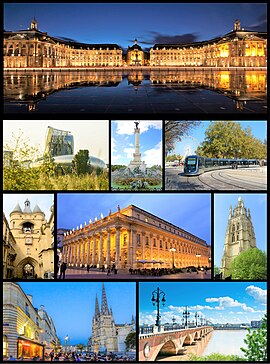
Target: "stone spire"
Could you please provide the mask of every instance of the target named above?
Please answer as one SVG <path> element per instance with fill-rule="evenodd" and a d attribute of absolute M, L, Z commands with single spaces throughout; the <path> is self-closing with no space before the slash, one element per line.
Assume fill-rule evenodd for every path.
<path fill-rule="evenodd" d="M 102 297 L 101 310 L 101 314 L 108 315 L 110 315 L 109 309 L 108 307 L 106 294 L 104 284 L 102 284 Z"/>
<path fill-rule="evenodd" d="M 12 212 L 22 212 L 21 208 L 19 204 L 18 202 Z"/>
<path fill-rule="evenodd" d="M 94 317 L 98 317 L 100 314 L 99 307 L 98 298 L 96 294 L 95 308 L 95 312 Z"/>

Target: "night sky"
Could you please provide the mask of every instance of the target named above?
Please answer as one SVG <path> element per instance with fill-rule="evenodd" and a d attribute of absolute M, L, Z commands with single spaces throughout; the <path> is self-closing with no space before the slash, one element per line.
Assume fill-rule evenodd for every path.
<path fill-rule="evenodd" d="M 39 29 L 53 36 L 63 37 L 86 43 L 116 43 L 125 48 L 132 43 L 136 37 L 143 48 L 149 48 L 156 43 L 181 43 L 206 40 L 228 33 L 232 30 L 235 19 L 240 19 L 242 27 L 246 29 L 263 31 L 267 31 L 267 3 L 178 3 L 98 3 L 9 3 L 4 5 L 4 30 L 18 30 L 27 29 L 35 15 L 38 22 Z"/>

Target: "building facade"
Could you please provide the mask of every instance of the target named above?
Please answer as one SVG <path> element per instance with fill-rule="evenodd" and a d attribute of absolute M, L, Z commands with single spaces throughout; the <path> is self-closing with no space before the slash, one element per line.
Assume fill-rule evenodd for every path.
<path fill-rule="evenodd" d="M 150 50 L 149 56 L 138 44 L 136 39 L 134 45 L 128 48 L 126 56 L 118 44 L 87 44 L 68 41 L 50 36 L 45 32 L 38 31 L 38 22 L 34 19 L 31 23 L 29 29 L 16 31 L 4 31 L 4 68 L 21 68 L 88 67 L 142 66 L 149 65 L 153 67 L 173 66 L 182 67 L 267 67 L 267 33 L 245 30 L 241 26 L 240 21 L 236 20 L 232 31 L 222 36 L 211 40 L 186 44 L 155 44 Z"/>
<path fill-rule="evenodd" d="M 13 235 L 11 231 L 7 220 L 4 213 L 3 214 L 3 278 L 6 279 L 12 278 L 14 275 L 15 267 L 16 251 L 16 242 Z"/>
<path fill-rule="evenodd" d="M 52 348 L 56 349 L 59 345 L 59 340 L 56 333 L 55 327 L 52 320 L 45 311 L 43 306 L 41 306 L 40 310 L 34 308 L 32 296 L 24 293 L 24 292 L 18 283 L 8 282 L 3 282 L 3 354 L 4 358 L 10 358 L 10 356 L 16 359 L 22 358 L 27 359 L 31 359 L 37 356 L 40 360 L 44 359 L 44 353 Z"/>
<path fill-rule="evenodd" d="M 246 209 L 243 201 L 241 197 L 239 197 L 237 206 L 232 211 L 232 207 L 230 207 L 228 221 L 225 238 L 224 245 L 223 255 L 221 263 L 220 271 L 222 274 L 222 278 L 226 278 L 229 274 L 229 270 L 230 264 L 240 253 L 249 249 L 256 247 L 256 240 L 253 225 L 251 218 L 250 209 Z"/>
<path fill-rule="evenodd" d="M 119 269 L 154 268 L 172 268 L 172 266 L 179 268 L 191 266 L 210 266 L 210 248 L 205 241 L 186 231 L 160 218 L 133 205 L 127 207 L 122 209 L 118 206 L 118 211 L 113 213 L 110 211 L 108 216 L 101 215 L 99 220 L 96 216 L 95 221 L 87 223 L 69 231 L 65 236 L 63 240 L 63 246 L 62 259 L 70 266 L 80 266 L 88 264 L 99 267 L 103 266 L 107 267 L 113 264 Z"/>
<path fill-rule="evenodd" d="M 9 250 L 9 254 L 6 249 L 3 257 L 4 269 L 9 276 L 6 278 L 50 278 L 54 271 L 54 209 L 52 205 L 50 217 L 46 220 L 45 215 L 37 204 L 32 211 L 30 204 L 30 200 L 26 199 L 23 211 L 18 203 L 10 214 L 10 225 L 5 218 L 3 219 L 4 231 L 9 238 L 9 242 L 12 242 L 12 246 Z M 12 262 L 12 268 L 6 266 Z M 10 269 L 8 274 L 7 269 Z"/>
<path fill-rule="evenodd" d="M 101 307 L 99 308 L 98 298 L 96 295 L 95 308 L 95 312 L 92 321 L 92 335 L 89 341 L 90 345 L 90 350 L 96 352 L 125 352 L 125 346 L 124 342 L 126 338 L 129 333 L 135 331 L 135 322 L 133 316 L 130 324 L 120 325 L 116 324 L 114 320 L 112 308 L 109 309 L 104 284 L 102 286 L 102 294 Z"/>

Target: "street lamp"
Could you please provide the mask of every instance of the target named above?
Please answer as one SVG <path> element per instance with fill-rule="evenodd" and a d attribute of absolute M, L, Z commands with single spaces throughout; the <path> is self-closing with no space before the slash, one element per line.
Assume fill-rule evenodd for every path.
<path fill-rule="evenodd" d="M 201 255 L 200 254 L 196 254 L 196 256 L 198 259 L 198 267 L 199 269 L 200 265 L 199 262 L 200 264 L 200 259 Z"/>
<path fill-rule="evenodd" d="M 170 252 L 172 252 L 172 267 L 174 270 L 175 266 L 174 261 L 175 257 L 174 254 L 176 250 L 175 248 L 170 248 Z"/>
<path fill-rule="evenodd" d="M 165 292 L 163 292 L 158 286 L 157 290 L 153 291 L 152 294 L 152 300 L 153 306 L 157 305 L 157 314 L 155 326 L 158 326 L 158 331 L 160 331 L 160 322 L 161 324 L 160 317 L 161 319 L 160 312 L 160 303 L 161 301 L 164 307 L 166 301 L 165 296 Z M 162 294 L 162 299 L 161 297 Z"/>
<path fill-rule="evenodd" d="M 195 316 L 196 322 L 196 326 L 197 328 L 198 324 L 199 315 L 196 311 Z"/>
<path fill-rule="evenodd" d="M 190 311 L 189 313 L 186 305 L 186 308 L 184 312 L 183 313 L 183 317 L 185 321 L 185 327 L 188 327 L 188 318 L 190 315 Z"/>

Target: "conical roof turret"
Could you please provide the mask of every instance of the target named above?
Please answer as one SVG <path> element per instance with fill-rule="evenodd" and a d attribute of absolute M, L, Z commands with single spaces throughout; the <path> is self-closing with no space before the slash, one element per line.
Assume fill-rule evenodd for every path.
<path fill-rule="evenodd" d="M 18 202 L 11 213 L 16 212 L 22 212 L 22 210 Z"/>
<path fill-rule="evenodd" d="M 34 213 L 43 213 L 38 205 L 39 204 L 36 204 L 33 210 Z"/>

